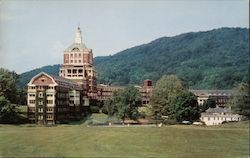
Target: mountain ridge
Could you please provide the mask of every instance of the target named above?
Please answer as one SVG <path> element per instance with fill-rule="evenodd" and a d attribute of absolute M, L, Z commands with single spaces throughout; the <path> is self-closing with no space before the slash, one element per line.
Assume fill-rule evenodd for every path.
<path fill-rule="evenodd" d="M 101 83 L 117 85 L 141 84 L 144 79 L 151 79 L 155 82 L 164 74 L 176 74 L 189 84 L 190 88 L 199 89 L 229 89 L 241 82 L 247 80 L 248 51 L 249 49 L 248 43 L 249 39 L 249 29 L 245 28 L 230 28 L 226 27 L 207 31 L 194 32 L 190 32 L 170 37 L 161 37 L 148 43 L 129 48 L 110 56 L 94 57 L 94 66 L 96 67 L 98 74 L 98 82 Z M 42 71 L 56 75 L 58 75 L 60 63 L 51 67 L 46 67 L 36 70 L 20 74 L 21 86 L 25 85 L 27 79 L 35 73 Z"/>

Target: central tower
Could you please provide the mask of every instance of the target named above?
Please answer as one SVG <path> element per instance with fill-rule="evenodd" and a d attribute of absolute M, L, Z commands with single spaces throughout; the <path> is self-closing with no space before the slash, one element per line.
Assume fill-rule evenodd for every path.
<path fill-rule="evenodd" d="M 93 65 L 93 56 L 92 49 L 88 49 L 84 43 L 83 40 L 80 27 L 78 27 L 76 31 L 74 43 L 69 46 L 64 52 L 63 64 L 60 69 L 59 76 L 72 80 L 76 82 L 82 86 L 84 94 L 90 98 L 95 100 L 96 94 L 96 71 Z"/>

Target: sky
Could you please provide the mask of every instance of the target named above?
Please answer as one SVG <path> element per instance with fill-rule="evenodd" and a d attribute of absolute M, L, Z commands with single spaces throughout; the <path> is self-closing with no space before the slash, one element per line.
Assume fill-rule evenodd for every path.
<path fill-rule="evenodd" d="M 94 1 L 76 0 L 16 0 L 0 0 L 0 67 L 6 68 L 21 73 L 47 65 L 62 64 L 63 60 L 63 51 L 74 42 L 76 29 L 79 25 L 82 31 L 83 40 L 87 47 L 93 49 L 94 57 L 101 56 L 111 55 L 128 48 L 147 43 L 158 38 L 165 36 L 173 36 L 188 32 L 205 31 L 223 27 L 240 27 L 249 28 L 249 0 L 155 0 L 128 0 L 130 1 L 121 0 L 117 1 L 113 0 Z"/>

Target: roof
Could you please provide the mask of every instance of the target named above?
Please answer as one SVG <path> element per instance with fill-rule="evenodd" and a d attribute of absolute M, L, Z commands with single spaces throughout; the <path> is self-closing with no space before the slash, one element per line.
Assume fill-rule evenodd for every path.
<path fill-rule="evenodd" d="M 199 95 L 197 96 L 202 95 L 217 96 L 231 96 L 233 91 L 231 90 L 188 90 L 190 91 L 196 95 Z"/>
<path fill-rule="evenodd" d="M 217 108 L 210 108 L 206 110 L 206 113 L 232 113 L 231 109 L 227 108 L 215 107 Z"/>
<path fill-rule="evenodd" d="M 69 87 L 69 84 L 72 88 L 76 89 L 80 89 L 80 85 L 76 82 L 69 79 L 58 76 L 50 75 L 55 81 L 56 83 L 60 85 L 65 84 L 67 84 Z"/>
<path fill-rule="evenodd" d="M 65 51 L 89 51 L 89 50 L 83 42 L 82 38 L 81 31 L 80 27 L 78 27 L 76 32 L 75 39 L 74 43 L 69 46 Z"/>
<path fill-rule="evenodd" d="M 89 51 L 89 50 L 84 43 L 74 43 L 71 45 L 66 49 L 64 50 L 67 51 L 75 51 L 73 50 L 78 51 Z"/>
<path fill-rule="evenodd" d="M 28 84 L 29 85 L 31 85 L 35 79 L 42 75 L 44 75 L 52 79 L 55 84 L 61 86 L 73 89 L 80 90 L 81 88 L 81 87 L 78 83 L 68 79 L 62 77 L 46 74 L 48 73 L 42 72 L 38 74 L 33 77 Z"/>

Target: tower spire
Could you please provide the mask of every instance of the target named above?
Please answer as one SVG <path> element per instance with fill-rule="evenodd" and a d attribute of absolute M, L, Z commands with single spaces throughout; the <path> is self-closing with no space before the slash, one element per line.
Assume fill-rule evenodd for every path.
<path fill-rule="evenodd" d="M 82 43 L 82 39 L 80 26 L 78 26 L 76 33 L 75 39 L 75 43 L 80 44 Z"/>

